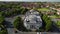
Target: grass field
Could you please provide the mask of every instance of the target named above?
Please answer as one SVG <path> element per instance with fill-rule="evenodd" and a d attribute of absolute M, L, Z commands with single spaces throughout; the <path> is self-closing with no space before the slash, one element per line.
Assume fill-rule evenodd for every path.
<path fill-rule="evenodd" d="M 60 16 L 53 15 L 51 16 L 49 17 L 51 18 L 60 18 Z"/>
<path fill-rule="evenodd" d="M 46 8 L 38 8 L 38 11 L 50 11 L 50 9 Z"/>

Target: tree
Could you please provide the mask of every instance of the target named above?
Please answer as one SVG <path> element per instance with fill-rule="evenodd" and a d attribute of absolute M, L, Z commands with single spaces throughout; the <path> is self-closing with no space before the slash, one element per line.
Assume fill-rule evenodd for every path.
<path fill-rule="evenodd" d="M 52 22 L 50 18 L 49 19 L 48 15 L 44 15 L 42 16 L 44 23 L 45 21 L 46 26 L 45 24 L 45 31 L 50 31 L 48 30 L 52 29 Z"/>
<path fill-rule="evenodd" d="M 52 29 L 52 23 L 49 19 L 46 23 L 46 28 L 45 26 L 46 30 L 47 31 L 48 31 Z"/>
<path fill-rule="evenodd" d="M 4 17 L 2 16 L 0 16 L 0 23 L 1 25 L 4 21 Z"/>
<path fill-rule="evenodd" d="M 17 17 L 14 22 L 14 27 L 18 29 L 20 21 L 20 17 Z"/>
<path fill-rule="evenodd" d="M 2 12 L 0 14 L 0 27 L 1 29 L 0 34 L 7 34 L 7 30 L 5 29 L 4 25 L 3 25 L 5 20 Z"/>
<path fill-rule="evenodd" d="M 57 21 L 56 24 L 57 27 L 60 28 L 60 21 Z"/>
<path fill-rule="evenodd" d="M 27 30 L 24 26 L 23 21 L 21 18 L 22 17 L 17 17 L 14 21 L 14 26 L 17 30 L 22 31 L 29 31 L 31 30 Z"/>
<path fill-rule="evenodd" d="M 0 12 L 0 16 L 4 16 L 5 13 L 2 11 Z"/>
<path fill-rule="evenodd" d="M 2 31 L 1 29 L 0 34 L 8 34 L 7 30 L 5 29 L 3 30 Z"/>
<path fill-rule="evenodd" d="M 21 12 L 21 14 L 25 14 L 28 10 L 27 8 L 23 8 Z"/>

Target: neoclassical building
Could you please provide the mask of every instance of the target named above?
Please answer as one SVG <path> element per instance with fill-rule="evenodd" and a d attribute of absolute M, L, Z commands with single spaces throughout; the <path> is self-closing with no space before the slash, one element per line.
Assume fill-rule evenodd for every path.
<path fill-rule="evenodd" d="M 33 29 L 40 29 L 38 28 L 42 26 L 42 20 L 39 14 L 39 12 L 32 9 L 32 10 L 26 12 L 24 22 L 24 26 L 28 29 L 32 30 Z"/>

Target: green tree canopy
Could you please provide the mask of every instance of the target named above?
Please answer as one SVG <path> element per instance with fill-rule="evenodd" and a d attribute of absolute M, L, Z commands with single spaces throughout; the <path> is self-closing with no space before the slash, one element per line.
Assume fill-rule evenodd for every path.
<path fill-rule="evenodd" d="M 44 21 L 46 25 L 45 26 L 45 31 L 50 31 L 48 30 L 52 29 L 52 22 L 50 18 L 49 19 L 48 15 L 44 15 L 42 16 Z"/>

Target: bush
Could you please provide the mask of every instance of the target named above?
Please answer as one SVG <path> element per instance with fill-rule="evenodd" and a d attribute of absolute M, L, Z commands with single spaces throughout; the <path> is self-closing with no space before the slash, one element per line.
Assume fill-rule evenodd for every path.
<path fill-rule="evenodd" d="M 2 30 L 1 29 L 0 34 L 8 34 L 7 30 Z"/>
<path fill-rule="evenodd" d="M 46 26 L 45 24 L 45 31 L 50 31 L 48 30 L 52 29 L 52 22 L 50 18 L 49 19 L 48 15 L 44 15 L 42 16 L 44 23 L 45 21 Z"/>
<path fill-rule="evenodd" d="M 24 26 L 23 22 L 21 18 L 22 17 L 17 17 L 14 21 L 14 26 L 17 30 L 22 31 L 28 31 Z"/>

